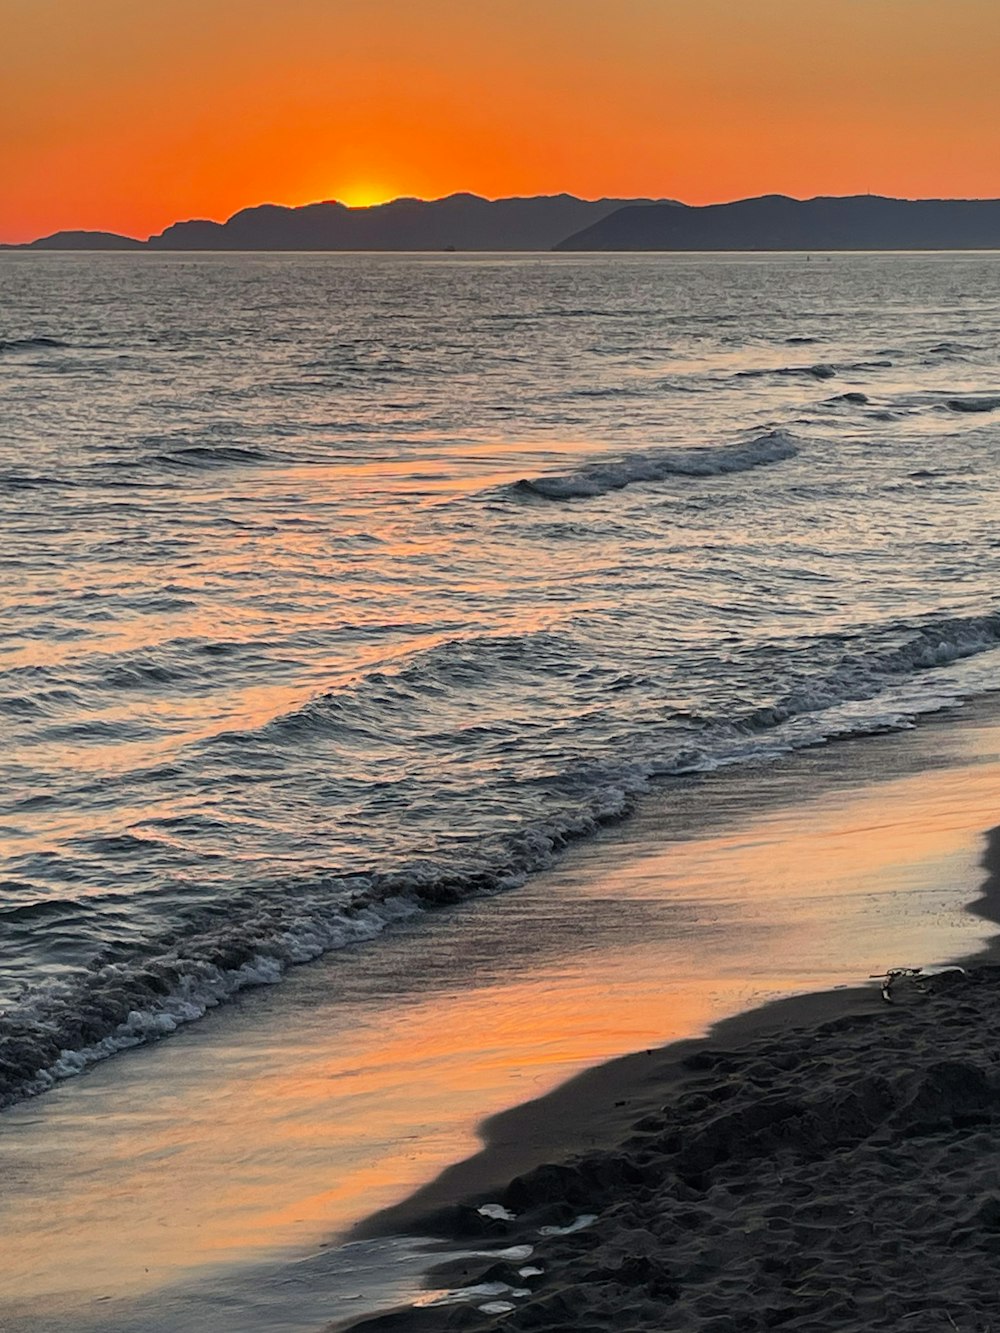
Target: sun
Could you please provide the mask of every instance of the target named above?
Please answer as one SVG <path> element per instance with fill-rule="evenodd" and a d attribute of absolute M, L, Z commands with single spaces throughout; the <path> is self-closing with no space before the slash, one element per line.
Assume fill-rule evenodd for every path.
<path fill-rule="evenodd" d="M 387 202 L 396 196 L 391 189 L 380 183 L 369 181 L 354 181 L 341 185 L 331 196 L 349 207 L 356 208 L 369 207 Z"/>

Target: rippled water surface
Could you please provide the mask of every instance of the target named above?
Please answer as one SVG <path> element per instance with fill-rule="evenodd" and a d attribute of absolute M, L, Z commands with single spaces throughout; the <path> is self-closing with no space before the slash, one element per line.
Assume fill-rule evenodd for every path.
<path fill-rule="evenodd" d="M 246 985 L 276 980 L 288 964 L 378 933 L 395 918 L 472 893 L 512 888 L 566 841 L 626 812 L 652 781 L 887 726 L 994 687 L 1000 662 L 1000 256 L 78 256 L 9 254 L 0 259 L 0 507 L 2 511 L 0 618 L 0 934 L 0 1103 L 40 1089 L 111 1051 L 170 1031 Z"/>

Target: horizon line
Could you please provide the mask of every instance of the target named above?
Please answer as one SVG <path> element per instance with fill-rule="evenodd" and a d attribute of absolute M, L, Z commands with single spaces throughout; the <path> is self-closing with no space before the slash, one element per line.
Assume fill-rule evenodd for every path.
<path fill-rule="evenodd" d="M 15 249 L 30 247 L 62 235 L 99 236 L 113 237 L 142 245 L 176 227 L 191 224 L 208 224 L 224 227 L 242 214 L 267 209 L 295 212 L 312 208 L 335 207 L 350 213 L 368 213 L 403 203 L 436 204 L 459 198 L 489 203 L 517 202 L 566 198 L 588 203 L 600 203 L 607 200 L 620 201 L 624 207 L 646 203 L 650 205 L 668 205 L 697 211 L 766 199 L 784 199 L 799 203 L 838 199 L 879 199 L 893 202 L 924 203 L 936 202 L 947 203 L 1000 202 L 1000 196 L 915 196 L 880 194 L 871 190 L 838 194 L 823 193 L 798 196 L 778 190 L 696 204 L 667 196 L 645 195 L 621 196 L 611 195 L 585 196 L 563 189 L 550 193 L 534 193 L 489 196 L 470 190 L 459 189 L 440 196 L 430 197 L 403 195 L 365 204 L 349 204 L 335 198 L 316 199 L 297 204 L 288 204 L 267 200 L 242 206 L 223 218 L 196 216 L 175 219 L 160 230 L 141 237 L 100 227 L 81 227 L 65 226 L 25 241 L 0 241 L 0 248 Z"/>

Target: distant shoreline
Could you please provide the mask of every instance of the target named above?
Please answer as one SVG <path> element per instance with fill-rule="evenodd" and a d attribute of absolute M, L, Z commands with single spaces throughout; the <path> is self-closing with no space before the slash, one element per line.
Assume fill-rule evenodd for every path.
<path fill-rule="evenodd" d="M 490 200 L 464 193 L 435 200 L 398 199 L 384 204 L 354 209 L 332 200 L 298 207 L 266 205 L 241 210 L 223 223 L 200 219 L 177 222 L 145 240 L 106 231 L 65 230 L 24 243 L 0 245 L 4 251 L 138 253 L 215 252 L 324 252 L 433 253 L 597 252 L 612 251 L 705 253 L 994 251 L 1000 248 L 1000 200 L 903 200 L 871 195 L 798 199 L 775 195 L 693 207 L 672 200 L 628 199 L 584 200 L 568 195 Z"/>

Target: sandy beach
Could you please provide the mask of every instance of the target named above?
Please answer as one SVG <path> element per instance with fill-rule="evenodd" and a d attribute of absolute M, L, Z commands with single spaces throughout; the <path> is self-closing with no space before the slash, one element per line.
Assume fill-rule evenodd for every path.
<path fill-rule="evenodd" d="M 409 1228 L 467 1245 L 473 1256 L 452 1258 L 429 1274 L 427 1296 L 416 1305 L 355 1324 L 368 1333 L 400 1329 L 696 1329 L 719 1333 L 780 1327 L 799 1330 L 928 1329 L 988 1330 L 997 1318 L 996 1267 L 1000 1244 L 1000 966 L 980 962 L 898 980 L 885 999 L 877 987 L 785 1000 L 718 1025 L 709 1039 L 643 1053 L 596 1069 L 486 1128 L 486 1149 L 404 1205 L 367 1224 L 365 1232 Z M 971 910 L 993 922 L 1000 911 L 1000 829 L 989 834 L 984 891 Z M 503 1167 L 561 1136 L 565 1147 L 494 1189 L 476 1189 Z"/>

